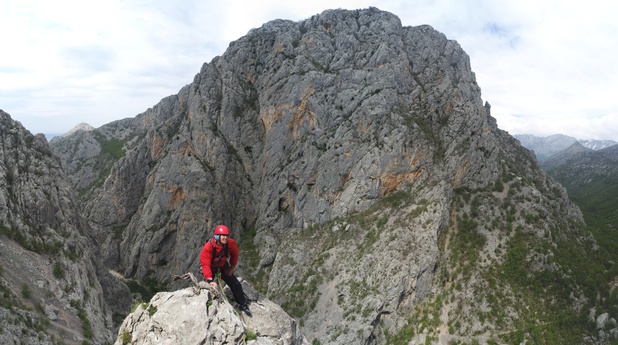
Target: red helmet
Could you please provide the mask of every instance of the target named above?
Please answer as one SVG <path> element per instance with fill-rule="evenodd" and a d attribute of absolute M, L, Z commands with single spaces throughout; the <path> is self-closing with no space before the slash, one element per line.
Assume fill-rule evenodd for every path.
<path fill-rule="evenodd" d="M 230 232 L 227 226 L 223 225 L 219 225 L 215 227 L 214 232 L 215 235 L 230 235 Z"/>

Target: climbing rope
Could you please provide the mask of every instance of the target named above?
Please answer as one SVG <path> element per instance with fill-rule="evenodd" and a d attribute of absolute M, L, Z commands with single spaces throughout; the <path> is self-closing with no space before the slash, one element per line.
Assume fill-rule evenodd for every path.
<path fill-rule="evenodd" d="M 219 272 L 216 274 L 217 278 L 217 287 L 225 302 L 227 302 L 231 307 L 231 303 L 228 300 L 226 295 L 223 290 L 223 288 L 221 282 L 221 273 Z M 233 306 L 232 305 L 232 309 L 236 315 L 241 321 L 241 322 L 243 329 L 243 333 L 244 335 L 242 339 L 242 343 L 246 345 L 247 330 L 245 326 L 244 320 L 243 318 Z"/>

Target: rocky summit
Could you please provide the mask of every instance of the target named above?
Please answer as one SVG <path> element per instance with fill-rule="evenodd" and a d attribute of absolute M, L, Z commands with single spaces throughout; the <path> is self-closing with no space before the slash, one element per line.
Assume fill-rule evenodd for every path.
<path fill-rule="evenodd" d="M 84 238 L 96 254 L 88 282 L 108 281 L 96 295 L 74 296 L 80 301 L 99 300 L 100 304 L 88 303 L 89 321 L 114 315 L 124 321 L 114 340 L 121 345 L 167 339 L 180 343 L 231 343 L 240 339 L 270 343 L 355 344 L 434 344 L 455 343 L 562 344 L 612 341 L 611 320 L 598 327 L 597 318 L 615 320 L 614 294 L 602 283 L 612 265 L 598 254 L 598 246 L 586 227 L 580 210 L 568 199 L 565 189 L 539 169 L 535 156 L 510 135 L 499 129 L 472 71 L 469 58 L 460 45 L 429 26 L 404 27 L 396 15 L 374 8 L 358 10 L 328 10 L 302 21 L 274 20 L 231 43 L 225 53 L 204 64 L 191 83 L 137 116 L 56 139 L 49 150 L 43 140 L 24 139 L 23 144 L 40 147 L 39 151 L 16 151 L 8 155 L 23 163 L 26 157 L 45 155 L 49 164 L 18 164 L 25 170 L 53 166 L 61 187 L 28 200 L 57 200 L 71 205 L 69 238 Z M 199 252 L 217 224 L 227 224 L 240 245 L 239 273 L 269 301 L 277 317 L 257 312 L 252 321 L 235 318 L 228 304 L 208 304 L 208 294 L 199 295 L 171 277 L 189 272 L 197 275 Z M 270 329 L 248 337 L 252 322 L 263 322 L 269 317 L 286 321 Z M 118 298 L 127 287 L 145 303 L 129 315 L 129 304 Z M 87 253 L 64 244 L 63 268 L 80 262 L 69 253 Z M 14 194 L 19 169 L 14 167 L 4 190 Z M 23 205 L 24 197 L 4 197 L 12 205 Z M 266 334 L 292 334 L 292 337 L 261 339 Z M 48 215 L 65 214 L 64 208 L 52 207 Z M 65 226 L 54 225 L 39 231 L 59 231 Z M 96 328 L 95 344 L 106 336 Z M 20 223 L 5 217 L 8 229 Z M 150 299 L 147 290 L 165 291 Z M 121 273 L 109 281 L 110 270 Z M 42 224 L 38 218 L 26 224 Z"/>
<path fill-rule="evenodd" d="M 234 309 L 229 302 L 228 297 L 217 290 L 208 289 L 205 285 L 196 285 L 171 292 L 161 292 L 155 295 L 149 303 L 140 304 L 124 321 L 120 328 L 115 345 L 136 344 L 243 344 L 266 345 L 276 344 L 309 345 L 308 341 L 301 335 L 298 323 L 273 302 L 256 295 L 252 305 L 252 316 L 250 317 Z M 245 284 L 245 289 L 252 288 Z M 231 296 L 231 291 L 226 292 Z"/>

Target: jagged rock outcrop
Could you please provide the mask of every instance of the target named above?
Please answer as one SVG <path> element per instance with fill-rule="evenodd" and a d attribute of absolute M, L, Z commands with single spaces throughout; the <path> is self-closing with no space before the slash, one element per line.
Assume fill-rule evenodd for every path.
<path fill-rule="evenodd" d="M 484 104 L 467 56 L 460 46 L 429 26 L 404 27 L 395 15 L 372 8 L 357 11 L 329 10 L 300 22 L 278 20 L 270 22 L 232 43 L 224 54 L 203 65 L 191 84 L 134 118 L 111 123 L 92 131 L 56 141 L 53 146 L 81 193 L 85 215 L 109 265 L 131 279 L 168 282 L 171 275 L 197 270 L 198 253 L 217 223 L 228 224 L 242 247 L 239 271 L 300 322 L 307 338 L 320 344 L 461 341 L 521 342 L 535 335 L 519 333 L 537 319 L 550 321 L 533 326 L 568 342 L 583 335 L 557 331 L 564 314 L 581 315 L 597 297 L 589 295 L 571 257 L 591 258 L 595 247 L 593 238 L 583 231 L 582 213 L 568 200 L 565 189 L 540 170 L 533 154 L 495 124 L 488 102 Z M 95 164 L 105 160 L 105 170 Z"/>
<path fill-rule="evenodd" d="M 284 312 L 281 307 L 267 299 L 261 298 L 251 304 L 252 318 L 240 313 L 226 300 L 217 297 L 207 289 L 195 289 L 191 287 L 171 292 L 161 292 L 156 294 L 149 303 L 142 304 L 123 321 L 115 345 L 138 344 L 142 345 L 177 344 L 212 344 L 297 345 L 309 345 L 308 341 L 302 336 L 298 323 Z"/>
<path fill-rule="evenodd" d="M 82 344 L 83 340 L 96 344 L 104 344 L 110 340 L 114 329 L 112 318 L 113 311 L 127 310 L 130 298 L 124 300 L 125 304 L 113 310 L 104 300 L 104 291 L 107 287 L 116 289 L 115 299 L 122 302 L 123 294 L 116 281 L 110 279 L 103 287 L 98 277 L 109 277 L 106 271 L 97 259 L 97 250 L 83 232 L 87 232 L 86 223 L 80 215 L 71 186 L 61 167 L 59 159 L 53 155 L 43 135 L 32 135 L 18 122 L 12 120 L 8 114 L 0 110 L 0 248 L 0 288 L 3 293 L 0 305 L 0 322 L 3 326 L 0 338 L 1 344 Z M 125 297 L 130 293 L 125 285 Z"/>

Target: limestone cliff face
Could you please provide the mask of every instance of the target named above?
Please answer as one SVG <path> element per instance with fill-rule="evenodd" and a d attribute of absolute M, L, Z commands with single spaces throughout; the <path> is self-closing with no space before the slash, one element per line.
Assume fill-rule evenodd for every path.
<path fill-rule="evenodd" d="M 544 271 L 570 279 L 568 269 L 553 259 L 557 244 L 566 241 L 587 248 L 590 240 L 581 232 L 582 214 L 568 201 L 565 191 L 538 169 L 536 159 L 511 136 L 498 129 L 471 70 L 469 58 L 459 45 L 428 26 L 404 27 L 395 15 L 372 8 L 358 11 L 330 10 L 300 22 L 279 20 L 267 23 L 231 44 L 224 54 L 203 65 L 191 84 L 140 115 L 55 141 L 53 147 L 80 193 L 86 217 L 109 266 L 134 279 L 152 278 L 164 283 L 174 274 L 197 270 L 198 253 L 217 223 L 228 224 L 244 249 L 240 270 L 263 286 L 269 297 L 302 321 L 304 334 L 325 344 L 351 343 L 382 344 L 411 328 L 417 340 L 486 339 L 515 330 L 539 297 L 517 301 L 520 281 L 507 274 L 514 245 L 546 243 L 537 250 L 524 251 L 520 259 L 532 276 Z M 570 284 L 572 299 L 560 297 L 546 308 L 582 308 L 587 300 L 576 283 Z M 488 310 L 497 310 L 495 289 L 502 291 L 499 316 L 487 317 Z M 488 289 L 488 277 L 494 275 L 500 288 Z M 430 318 L 413 325 L 411 319 L 428 314 Z"/>
<path fill-rule="evenodd" d="M 4 112 L 0 112 L 0 288 L 3 292 L 0 305 L 0 321 L 3 330 L 0 334 L 0 344 L 51 344 L 60 341 L 67 344 L 81 344 L 83 340 L 96 344 L 105 344 L 113 334 L 112 312 L 128 309 L 126 305 L 121 305 L 119 310 L 105 302 L 105 293 L 113 293 L 118 302 L 130 303 L 128 288 L 117 285 L 96 258 L 98 251 L 84 234 L 88 232 L 87 224 L 80 215 L 72 188 L 60 164 L 60 160 L 54 156 L 42 134 L 34 136 Z"/>

